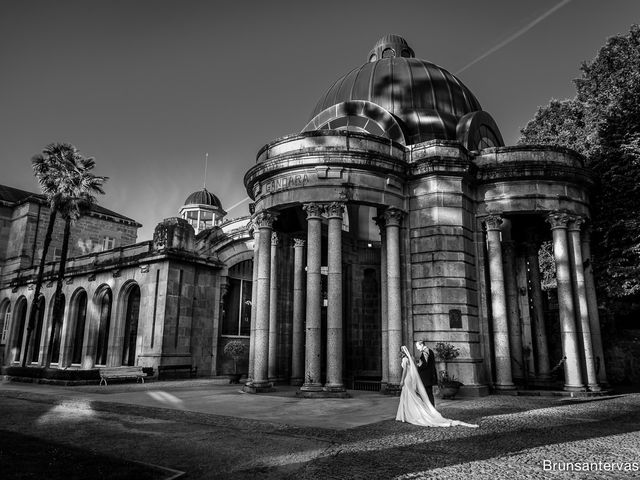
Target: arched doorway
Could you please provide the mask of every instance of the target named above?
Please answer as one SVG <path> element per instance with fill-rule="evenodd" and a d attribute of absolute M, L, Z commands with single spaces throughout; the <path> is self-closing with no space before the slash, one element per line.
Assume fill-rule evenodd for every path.
<path fill-rule="evenodd" d="M 136 361 L 136 345 L 137 341 L 138 325 L 140 302 L 140 289 L 138 285 L 133 285 L 128 292 L 126 299 L 126 307 L 123 344 L 122 365 L 134 366 Z"/>
<path fill-rule="evenodd" d="M 27 307 L 27 302 L 24 297 L 20 297 L 16 303 L 14 318 L 15 329 L 13 331 L 13 335 L 14 341 L 12 342 L 13 360 L 15 362 L 19 362 L 22 351 L 22 346 L 26 321 Z"/>
<path fill-rule="evenodd" d="M 112 299 L 112 293 L 110 288 L 106 287 L 98 294 L 96 301 L 99 313 L 98 332 L 98 337 L 96 353 L 96 365 L 106 365 L 107 361 L 110 323 L 111 319 Z"/>
<path fill-rule="evenodd" d="M 31 352 L 31 357 L 30 359 L 31 363 L 37 363 L 39 359 L 42 336 L 43 327 L 45 314 L 45 301 L 44 296 L 40 296 L 38 300 L 38 304 L 37 317 Z"/>
<path fill-rule="evenodd" d="M 73 312 L 73 330 L 71 360 L 71 364 L 81 364 L 82 360 L 82 352 L 84 337 L 86 319 L 87 305 L 87 291 L 81 290 L 77 295 L 75 299 L 75 309 Z"/>
<path fill-rule="evenodd" d="M 60 300 L 61 304 L 59 318 L 57 322 L 53 315 L 54 308 L 52 307 L 52 312 L 51 317 L 52 327 L 50 327 L 54 329 L 52 336 L 53 339 L 51 347 L 52 350 L 51 355 L 51 364 L 58 364 L 60 360 L 60 354 L 61 334 L 63 323 L 65 309 L 66 299 L 64 294 L 60 294 Z"/>

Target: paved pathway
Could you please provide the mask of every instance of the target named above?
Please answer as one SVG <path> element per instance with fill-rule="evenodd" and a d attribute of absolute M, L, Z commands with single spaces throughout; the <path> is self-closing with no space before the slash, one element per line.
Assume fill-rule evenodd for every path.
<path fill-rule="evenodd" d="M 405 479 L 426 478 L 451 479 L 536 478 L 640 478 L 640 393 L 587 399 L 499 396 L 439 402 L 438 406 L 444 416 L 481 424 L 477 430 L 460 427 L 434 429 L 424 428 L 393 421 L 397 399 L 366 392 L 354 392 L 354 398 L 346 400 L 296 399 L 292 389 L 282 389 L 275 395 L 250 395 L 237 392 L 239 388 L 202 381 L 150 383 L 146 385 L 113 385 L 101 390 L 96 387 L 69 388 L 11 383 L 0 384 L 0 436 L 23 435 L 62 449 L 75 449 L 96 455 L 157 465 L 186 473 L 187 479 L 230 478 L 353 479 Z M 167 471 L 148 478 L 169 478 L 173 473 Z M 91 475 L 94 479 L 114 477 Z"/>

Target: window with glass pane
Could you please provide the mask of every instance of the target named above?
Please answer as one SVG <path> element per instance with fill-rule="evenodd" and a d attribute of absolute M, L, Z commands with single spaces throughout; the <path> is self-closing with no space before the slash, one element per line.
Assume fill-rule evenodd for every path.
<path fill-rule="evenodd" d="M 222 328 L 222 335 L 238 335 L 239 333 L 238 325 L 239 315 L 239 306 L 241 290 L 241 280 L 230 278 L 228 280 L 228 289 L 224 299 L 223 321 Z"/>

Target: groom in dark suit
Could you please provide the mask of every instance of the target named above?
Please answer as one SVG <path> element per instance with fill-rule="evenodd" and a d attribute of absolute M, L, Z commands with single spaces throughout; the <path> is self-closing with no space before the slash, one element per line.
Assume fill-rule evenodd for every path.
<path fill-rule="evenodd" d="M 435 402 L 433 392 L 433 385 L 437 385 L 438 379 L 435 362 L 435 353 L 426 344 L 424 340 L 416 342 L 416 347 L 421 353 L 417 364 L 417 368 L 421 380 L 424 386 L 431 404 L 435 407 Z"/>

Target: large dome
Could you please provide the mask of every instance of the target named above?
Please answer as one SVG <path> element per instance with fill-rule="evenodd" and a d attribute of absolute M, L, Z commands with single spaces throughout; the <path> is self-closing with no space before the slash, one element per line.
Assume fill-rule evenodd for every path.
<path fill-rule="evenodd" d="M 362 126 L 362 120 L 355 120 L 359 113 L 347 113 L 352 119 L 345 119 L 344 107 L 340 112 L 340 105 L 346 103 L 346 110 L 367 110 L 369 113 L 377 107 L 382 107 L 383 111 L 377 113 L 378 118 L 385 109 L 399 125 L 403 133 L 403 141 L 409 145 L 433 139 L 459 140 L 456 129 L 461 118 L 474 112 L 482 111 L 482 107 L 471 91 L 456 77 L 446 70 L 432 63 L 414 57 L 414 52 L 404 39 L 396 35 L 386 35 L 379 40 L 369 54 L 369 61 L 338 79 L 320 99 L 311 115 L 311 120 L 303 131 L 316 130 L 324 128 L 335 129 L 348 128 L 346 124 L 353 124 L 354 128 L 373 132 Z M 386 122 L 377 122 L 382 131 L 390 127 L 391 118 Z"/>
<path fill-rule="evenodd" d="M 221 202 L 218 197 L 204 188 L 203 190 L 197 191 L 190 194 L 185 201 L 183 205 L 205 205 L 209 206 L 216 207 L 222 210 L 222 206 Z"/>

